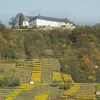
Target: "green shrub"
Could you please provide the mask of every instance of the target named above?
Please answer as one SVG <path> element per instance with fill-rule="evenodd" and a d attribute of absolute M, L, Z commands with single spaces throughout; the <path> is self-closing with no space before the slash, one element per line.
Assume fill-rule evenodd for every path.
<path fill-rule="evenodd" d="M 51 86 L 55 87 L 60 86 L 62 82 L 60 81 L 55 80 L 53 81 L 52 82 Z"/>
<path fill-rule="evenodd" d="M 20 83 L 19 79 L 16 78 L 12 79 L 12 77 L 5 77 L 4 79 L 0 80 L 0 87 L 4 87 L 2 86 L 7 87 L 13 87 L 21 85 L 20 84 Z"/>
<path fill-rule="evenodd" d="M 61 89 L 67 90 L 71 88 L 72 86 L 72 84 L 63 84 L 62 86 L 61 84 L 61 87 L 58 88 Z"/>

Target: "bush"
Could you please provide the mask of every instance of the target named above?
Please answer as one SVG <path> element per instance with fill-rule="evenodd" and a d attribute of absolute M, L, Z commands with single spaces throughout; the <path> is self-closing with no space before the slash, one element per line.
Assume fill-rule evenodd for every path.
<path fill-rule="evenodd" d="M 14 48 L 7 47 L 3 49 L 2 52 L 2 57 L 8 59 L 6 58 L 15 59 L 17 58 L 16 51 L 15 53 L 16 49 L 15 51 Z"/>
<path fill-rule="evenodd" d="M 6 26 L 4 24 L 0 23 L 0 32 L 3 32 L 6 28 Z"/>
<path fill-rule="evenodd" d="M 8 82 L 7 86 L 9 87 L 13 87 L 21 85 L 20 84 L 20 83 L 18 79 L 13 79 L 15 80 L 10 80 L 12 81 Z"/>
<path fill-rule="evenodd" d="M 0 80 L 0 87 L 3 87 L 4 82 L 2 81 L 4 80 Z"/>
<path fill-rule="evenodd" d="M 62 81 L 54 80 L 53 79 L 51 86 L 56 87 L 61 85 Z"/>
<path fill-rule="evenodd" d="M 19 29 L 27 29 L 27 26 L 20 26 Z"/>
<path fill-rule="evenodd" d="M 67 90 L 71 88 L 72 86 L 72 84 L 64 84 L 58 89 L 62 89 Z"/>
<path fill-rule="evenodd" d="M 20 84 L 20 83 L 19 79 L 14 78 L 13 80 L 12 77 L 5 77 L 4 79 L 0 80 L 0 87 L 4 87 L 2 86 L 9 87 L 13 87 L 21 85 Z"/>

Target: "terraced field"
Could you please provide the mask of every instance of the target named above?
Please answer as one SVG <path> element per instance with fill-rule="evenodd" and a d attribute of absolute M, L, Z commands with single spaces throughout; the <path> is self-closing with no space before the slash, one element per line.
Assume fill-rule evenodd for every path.
<path fill-rule="evenodd" d="M 77 93 L 81 86 L 81 84 L 80 83 L 77 83 L 73 84 L 73 86 L 69 89 L 64 91 L 63 95 L 59 96 L 60 99 L 70 99 L 70 97 Z"/>
<path fill-rule="evenodd" d="M 14 98 L 22 91 L 20 90 L 14 90 L 12 93 L 7 96 L 5 100 L 14 100 Z"/>
<path fill-rule="evenodd" d="M 55 58 L 51 58 L 53 59 L 33 59 L 31 66 L 29 62 L 29 64 L 21 65 L 20 64 L 16 66 L 15 65 L 10 67 L 6 70 L 6 68 L 8 68 L 6 65 L 4 67 L 0 67 L 2 69 L 0 75 L 0 79 L 1 79 L 6 75 L 9 73 L 11 74 L 9 75 L 15 76 L 19 78 L 21 82 L 21 84 L 19 87 L 10 89 L 4 89 L 6 90 L 0 89 L 0 100 L 35 100 L 96 100 L 95 93 L 95 88 L 94 84 L 82 83 L 74 83 L 73 78 L 72 80 L 71 75 L 67 74 L 61 73 L 60 69 L 60 65 L 59 61 Z M 72 87 L 68 89 L 60 89 L 60 87 L 63 83 L 68 83 L 72 85 Z M 61 84 L 57 86 L 53 86 L 52 83 L 53 85 L 53 81 L 60 82 Z M 29 84 L 30 81 L 34 81 L 34 84 L 32 85 Z M 52 84 L 50 84 L 51 82 Z"/>
<path fill-rule="evenodd" d="M 25 83 L 29 83 L 31 75 L 31 69 L 33 68 L 26 66 L 18 66 L 14 69 L 16 70 L 14 74 L 14 76 L 20 79 L 20 82 Z"/>
<path fill-rule="evenodd" d="M 51 77 L 52 73 L 52 70 L 51 63 L 49 59 L 42 59 L 43 64 L 42 65 L 42 83 L 50 83 L 51 81 L 52 75 Z"/>
<path fill-rule="evenodd" d="M 42 65 L 42 61 L 39 59 L 34 59 L 33 62 L 33 67 L 31 77 L 31 81 L 34 81 L 36 83 L 41 83 L 41 75 Z"/>
<path fill-rule="evenodd" d="M 58 81 L 62 83 L 63 81 L 62 77 L 60 72 L 53 72 L 52 79 L 52 81 Z"/>
<path fill-rule="evenodd" d="M 35 96 L 34 99 L 35 100 L 46 100 L 48 98 L 49 92 L 45 92 L 47 93 L 42 93 Z"/>
<path fill-rule="evenodd" d="M 62 79 L 63 77 L 64 82 L 73 83 L 74 83 L 73 79 L 72 79 L 71 75 L 67 74 L 62 74 Z"/>
<path fill-rule="evenodd" d="M 13 90 L 12 89 L 8 90 L 10 89 L 0 89 L 0 98 L 1 100 L 5 98 L 13 92 Z"/>
<path fill-rule="evenodd" d="M 34 89 L 34 85 L 24 84 L 20 86 L 15 89 L 10 93 L 6 96 L 5 100 L 12 100 L 16 99 L 17 96 L 24 90 L 25 91 L 26 90 L 27 91 L 32 89 L 33 87 Z"/>
<path fill-rule="evenodd" d="M 48 96 L 50 91 L 50 87 L 46 85 L 35 85 L 34 88 L 33 88 L 29 90 L 22 90 L 20 94 L 17 96 L 15 100 L 32 100 L 37 99 L 35 100 L 40 100 L 40 98 L 43 98 L 41 100 L 44 99 L 42 100 L 46 100 L 46 99 Z"/>
<path fill-rule="evenodd" d="M 42 59 L 43 64 L 42 65 L 42 83 L 51 83 L 52 81 L 52 75 L 54 71 L 59 72 L 60 72 L 60 65 L 59 61 L 55 58 L 50 59 L 52 58 L 48 59 Z"/>
<path fill-rule="evenodd" d="M 1 64 L 0 62 L 0 79 L 1 79 L 6 76 L 13 76 L 14 74 L 15 68 L 16 68 L 15 64 Z"/>
<path fill-rule="evenodd" d="M 22 85 L 17 89 L 9 90 L 10 91 L 6 91 L 8 90 L 0 92 L 0 94 L 2 94 L 3 96 L 1 98 L 7 98 L 4 100 L 96 100 L 94 92 L 95 91 L 94 84 L 90 84 L 84 83 L 85 84 L 75 83 L 70 89 L 66 90 L 59 89 L 59 87 L 54 87 L 47 85 Z M 6 94 L 5 97 L 4 96 L 4 94 Z"/>
<path fill-rule="evenodd" d="M 95 88 L 94 84 L 90 83 L 91 84 L 87 83 L 83 83 L 82 85 L 81 83 L 81 87 L 78 92 L 75 96 L 76 99 L 81 100 L 96 100 L 95 93 Z"/>

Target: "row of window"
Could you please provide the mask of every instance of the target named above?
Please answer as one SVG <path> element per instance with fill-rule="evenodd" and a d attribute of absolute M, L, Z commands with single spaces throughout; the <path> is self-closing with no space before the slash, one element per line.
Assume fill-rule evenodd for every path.
<path fill-rule="evenodd" d="M 66 24 L 62 22 L 55 22 L 53 21 L 41 20 L 38 19 L 31 22 L 32 25 L 37 25 L 35 24 L 40 25 L 55 26 L 72 26 L 72 24 L 68 23 Z"/>
<path fill-rule="evenodd" d="M 45 20 L 41 20 L 37 19 L 37 22 L 42 22 L 53 23 L 60 23 L 58 22 Z"/>
<path fill-rule="evenodd" d="M 59 24 L 55 22 L 44 22 L 40 21 L 42 22 L 38 21 L 37 20 L 37 24 L 48 25 L 53 25 L 58 26 Z"/>

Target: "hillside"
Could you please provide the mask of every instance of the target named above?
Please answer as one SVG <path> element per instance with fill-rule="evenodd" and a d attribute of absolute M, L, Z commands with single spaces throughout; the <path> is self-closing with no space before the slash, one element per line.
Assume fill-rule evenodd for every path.
<path fill-rule="evenodd" d="M 72 77 L 75 82 L 100 82 L 100 77 L 99 79 L 100 73 L 99 74 L 100 69 L 100 38 L 100 27 L 95 26 L 89 27 L 91 26 L 78 26 L 73 30 L 64 29 L 58 28 L 50 30 L 40 30 L 36 29 L 32 30 L 15 30 L 9 29 L 2 25 L 0 27 L 0 56 L 1 62 L 14 62 L 20 59 L 24 60 L 28 60 L 30 61 L 35 58 L 56 58 L 58 59 L 60 63 L 61 71 L 63 73 L 71 74 Z"/>

